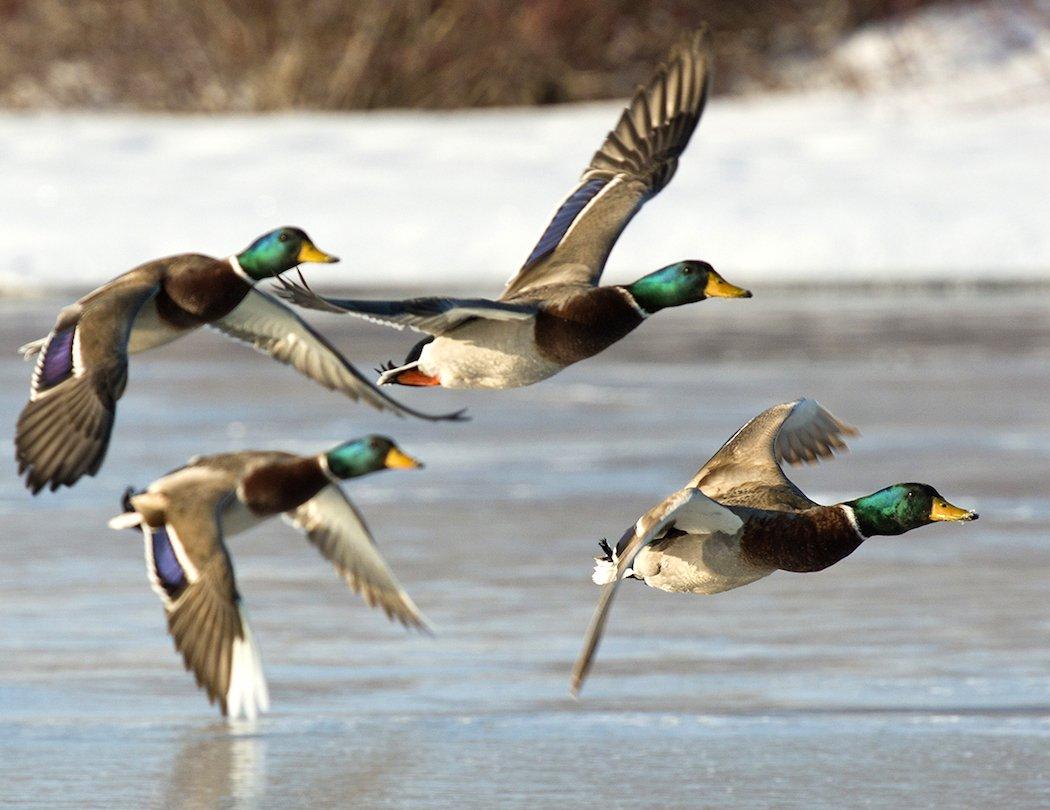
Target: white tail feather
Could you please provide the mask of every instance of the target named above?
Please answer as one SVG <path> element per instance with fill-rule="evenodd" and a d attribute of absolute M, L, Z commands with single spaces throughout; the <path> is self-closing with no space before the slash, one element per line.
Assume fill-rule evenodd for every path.
<path fill-rule="evenodd" d="M 39 354 L 47 342 L 49 338 L 46 337 L 26 343 L 19 347 L 18 352 L 22 355 L 23 359 L 28 360 Z"/>
<path fill-rule="evenodd" d="M 393 383 L 399 374 L 407 370 L 418 367 L 418 360 L 414 362 L 390 369 L 380 374 L 377 380 L 377 385 L 385 385 Z"/>
<path fill-rule="evenodd" d="M 239 608 L 243 637 L 234 641 L 232 647 L 230 681 L 226 697 L 228 719 L 234 720 L 241 716 L 253 721 L 259 713 L 269 711 L 269 697 L 258 648 L 255 643 L 243 609 Z"/>
<path fill-rule="evenodd" d="M 616 571 L 616 562 L 600 558 L 595 558 L 595 563 L 594 570 L 592 574 L 592 581 L 598 585 L 606 585 L 614 580 Z"/>
<path fill-rule="evenodd" d="M 121 530 L 140 526 L 142 522 L 142 516 L 137 512 L 126 512 L 112 518 L 108 522 L 109 527 L 116 530 Z"/>

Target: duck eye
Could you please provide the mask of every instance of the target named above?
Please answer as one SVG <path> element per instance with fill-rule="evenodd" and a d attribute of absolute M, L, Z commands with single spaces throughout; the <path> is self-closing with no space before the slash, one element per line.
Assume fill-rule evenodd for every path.
<path fill-rule="evenodd" d="M 692 267 L 691 266 L 687 266 L 683 268 L 683 274 L 688 275 L 693 273 L 694 271 Z"/>
<path fill-rule="evenodd" d="M 281 233 L 279 236 L 279 241 L 283 242 L 287 242 L 289 238 L 288 234 L 286 233 Z"/>

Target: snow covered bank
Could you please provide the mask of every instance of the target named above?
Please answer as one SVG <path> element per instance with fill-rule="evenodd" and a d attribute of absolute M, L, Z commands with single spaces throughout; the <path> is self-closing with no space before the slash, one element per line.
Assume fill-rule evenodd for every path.
<path fill-rule="evenodd" d="M 448 114 L 400 113 L 250 118 L 176 118 L 72 115 L 0 116 L 0 289 L 7 293 L 59 286 L 90 286 L 149 258 L 189 249 L 227 255 L 272 226 L 289 223 L 304 226 L 322 247 L 345 257 L 342 265 L 309 270 L 317 285 L 399 284 L 433 290 L 449 284 L 494 292 L 518 267 L 618 113 L 619 104 L 580 107 Z M 736 283 L 798 279 L 849 280 L 969 278 L 1049 278 L 1050 101 L 987 109 L 944 104 L 903 105 L 840 93 L 715 101 L 711 104 L 673 183 L 638 215 L 613 253 L 607 279 L 625 280 L 678 258 L 706 257 Z"/>
<path fill-rule="evenodd" d="M 801 89 L 844 87 L 870 92 L 888 92 L 911 97 L 913 101 L 948 99 L 957 104 L 1015 104 L 1025 100 L 1050 98 L 1050 0 L 977 0 L 967 3 L 950 3 L 928 6 L 858 30 L 841 42 L 831 53 L 818 58 L 800 59 L 782 66 L 782 79 L 787 86 Z"/>

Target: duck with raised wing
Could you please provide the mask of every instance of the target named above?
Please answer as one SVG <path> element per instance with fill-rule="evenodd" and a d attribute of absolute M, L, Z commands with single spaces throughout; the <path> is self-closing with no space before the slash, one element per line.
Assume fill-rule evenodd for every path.
<path fill-rule="evenodd" d="M 430 335 L 412 350 L 402 365 L 382 368 L 379 383 L 454 388 L 513 388 L 536 383 L 611 346 L 660 310 L 717 297 L 750 297 L 750 292 L 726 282 L 706 261 L 681 261 L 654 272 L 629 285 L 598 286 L 606 261 L 619 235 L 642 206 L 668 184 L 705 107 L 710 81 L 710 57 L 704 29 L 675 46 L 668 60 L 638 92 L 569 195 L 559 207 L 529 258 L 498 300 L 433 297 L 394 301 L 375 301 L 327 298 L 314 294 L 308 287 L 282 280 L 280 294 L 301 306 L 350 314 L 401 328 L 407 326 Z"/>
<path fill-rule="evenodd" d="M 272 451 L 250 451 L 199 457 L 150 484 L 146 490 L 124 495 L 125 512 L 108 522 L 113 529 L 140 528 L 144 537 L 147 576 L 165 608 L 169 632 L 187 668 L 225 716 L 252 718 L 269 707 L 269 699 L 259 653 L 246 618 L 225 539 L 279 514 L 300 529 L 354 591 L 405 626 L 428 631 L 426 620 L 386 565 L 362 517 L 337 482 L 382 470 L 423 466 L 386 437 L 372 435 L 353 440 L 313 457 Z"/>
<path fill-rule="evenodd" d="M 62 310 L 50 335 L 20 348 L 26 359 L 38 355 L 29 400 L 18 419 L 15 440 L 19 471 L 34 494 L 44 487 L 71 486 L 84 475 L 95 475 L 104 460 L 114 422 L 116 403 L 126 388 L 128 355 L 164 345 L 202 326 L 208 325 L 273 357 L 325 387 L 380 409 L 427 419 L 455 419 L 461 415 L 429 416 L 404 406 L 376 388 L 346 358 L 290 308 L 255 286 L 262 279 L 275 277 L 303 262 L 333 263 L 339 259 L 318 249 L 302 229 L 284 226 L 260 237 L 241 253 L 220 259 L 198 254 L 182 254 L 152 261 L 130 270 Z"/>
<path fill-rule="evenodd" d="M 898 483 L 867 496 L 827 506 L 811 501 L 784 474 L 780 462 L 795 464 L 833 457 L 835 450 L 845 450 L 844 436 L 857 435 L 855 430 L 837 419 L 814 400 L 803 399 L 770 407 L 738 430 L 683 488 L 646 513 L 624 534 L 614 550 L 602 541 L 604 556 L 597 559 L 593 580 L 604 586 L 581 653 L 572 671 L 571 690 L 577 694 L 590 668 L 617 588 L 628 577 L 665 591 L 712 595 L 752 583 L 777 571 L 806 572 L 821 571 L 850 555 L 869 537 L 901 534 L 935 522 L 976 520 L 978 514 L 949 504 L 932 486 L 920 483 Z"/>

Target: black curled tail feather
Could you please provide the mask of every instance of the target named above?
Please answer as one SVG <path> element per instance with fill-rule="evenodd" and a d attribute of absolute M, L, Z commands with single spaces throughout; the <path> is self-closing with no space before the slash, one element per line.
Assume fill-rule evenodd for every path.
<path fill-rule="evenodd" d="M 121 500 L 121 505 L 125 513 L 129 513 L 137 511 L 131 502 L 131 498 L 136 495 L 142 494 L 145 490 L 136 490 L 134 486 L 130 485 L 124 491 Z"/>

